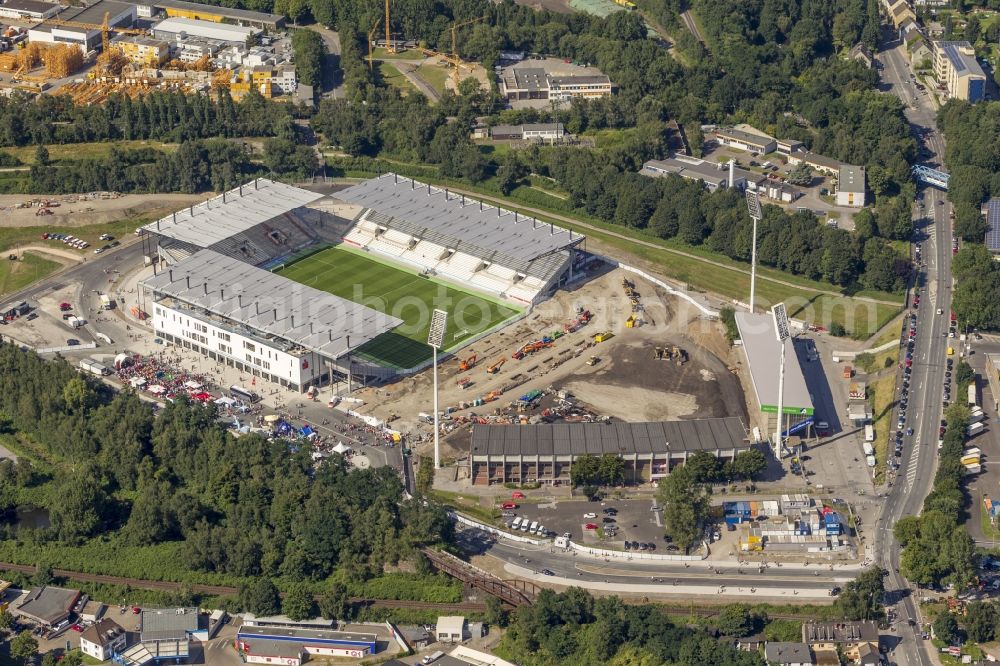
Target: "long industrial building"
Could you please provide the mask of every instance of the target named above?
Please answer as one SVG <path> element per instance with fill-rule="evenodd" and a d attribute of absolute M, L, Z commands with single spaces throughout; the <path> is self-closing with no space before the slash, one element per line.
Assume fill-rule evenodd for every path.
<path fill-rule="evenodd" d="M 136 5 L 114 0 L 100 0 L 86 8 L 76 7 L 67 8 L 53 17 L 29 29 L 28 38 L 30 42 L 62 43 L 75 44 L 85 52 L 99 49 L 102 41 L 101 27 L 106 14 L 108 18 L 108 24 L 111 28 L 133 26 L 137 17 Z M 69 21 L 80 24 L 90 24 L 86 27 L 79 25 L 58 25 L 54 21 Z"/>
<path fill-rule="evenodd" d="M 468 460 L 470 480 L 473 485 L 524 483 L 560 484 L 571 482 L 570 471 L 574 461 L 584 455 L 614 455 L 624 460 L 626 481 L 633 484 L 654 481 L 667 475 L 677 466 L 685 463 L 690 455 L 703 450 L 721 459 L 732 460 L 738 453 L 750 449 L 746 426 L 738 417 L 639 423 L 567 423 L 524 425 L 476 425 L 473 429 Z"/>

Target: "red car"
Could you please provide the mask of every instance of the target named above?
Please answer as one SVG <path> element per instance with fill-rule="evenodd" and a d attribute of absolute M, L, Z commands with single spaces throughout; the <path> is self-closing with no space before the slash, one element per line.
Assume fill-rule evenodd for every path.
<path fill-rule="evenodd" d="M 512 502 L 506 502 L 502 503 L 501 508 L 505 510 L 511 510 L 519 508 L 517 504 Z"/>
<path fill-rule="evenodd" d="M 82 627 L 78 624 L 74 624 L 72 625 L 71 625 L 70 629 L 75 632 L 81 632 L 83 631 L 83 627 Z"/>
<path fill-rule="evenodd" d="M 59 304 L 59 307 L 61 311 L 67 311 L 72 309 L 72 305 L 68 302 L 64 302 Z"/>
<path fill-rule="evenodd" d="M 588 523 L 583 526 L 587 530 L 594 530 L 599 529 L 597 525 L 593 523 Z"/>
<path fill-rule="evenodd" d="M 523 499 L 525 498 L 525 494 L 519 491 L 516 491 L 512 493 L 512 499 Z"/>
<path fill-rule="evenodd" d="M 132 607 L 132 613 L 135 614 L 140 614 L 141 612 L 141 608 L 137 606 L 136 607 Z"/>

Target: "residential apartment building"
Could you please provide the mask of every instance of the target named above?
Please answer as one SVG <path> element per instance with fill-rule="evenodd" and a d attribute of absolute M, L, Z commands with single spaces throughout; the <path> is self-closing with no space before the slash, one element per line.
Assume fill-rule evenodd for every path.
<path fill-rule="evenodd" d="M 986 91 L 986 76 L 976 58 L 974 49 L 968 41 L 934 41 L 932 55 L 934 74 L 939 84 L 945 85 L 950 98 L 973 102 L 982 100 Z"/>
<path fill-rule="evenodd" d="M 167 61 L 170 55 L 170 46 L 168 42 L 143 36 L 122 35 L 112 40 L 111 47 L 122 54 L 134 65 L 142 67 L 158 67 Z"/>
<path fill-rule="evenodd" d="M 105 618 L 86 628 L 80 635 L 80 648 L 83 653 L 102 662 L 110 660 L 114 656 L 123 652 L 126 646 L 127 636 L 126 631 L 112 619 Z"/>

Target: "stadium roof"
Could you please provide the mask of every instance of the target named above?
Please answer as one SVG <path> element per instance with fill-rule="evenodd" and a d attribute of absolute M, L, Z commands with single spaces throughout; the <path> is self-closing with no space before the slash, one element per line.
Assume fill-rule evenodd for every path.
<path fill-rule="evenodd" d="M 371 209 L 378 215 L 368 215 L 368 220 L 472 254 L 489 260 L 492 254 L 497 256 L 497 263 L 513 268 L 581 242 L 584 236 L 556 226 L 426 184 L 389 173 L 338 192 L 333 196 L 345 202 Z"/>
<path fill-rule="evenodd" d="M 778 344 L 771 315 L 745 312 L 737 312 L 735 318 L 748 360 L 751 382 L 762 411 L 775 412 L 777 408 L 780 358 Z M 785 369 L 783 411 L 787 414 L 813 414 L 813 404 L 791 338 L 784 341 Z"/>
<path fill-rule="evenodd" d="M 307 286 L 210 250 L 202 250 L 141 283 L 146 288 L 277 338 L 283 339 L 332 358 L 337 358 L 362 344 L 402 324 L 401 320 L 353 302 Z"/>
<path fill-rule="evenodd" d="M 258 179 L 201 203 L 179 211 L 143 227 L 145 231 L 189 243 L 201 247 L 206 247 L 243 232 L 269 220 L 324 197 L 324 195 L 263 178 Z"/>
<path fill-rule="evenodd" d="M 1000 252 L 1000 198 L 991 198 L 986 205 L 986 214 L 987 230 L 985 238 L 986 247 L 992 252 Z"/>
<path fill-rule="evenodd" d="M 742 420 L 736 417 L 636 423 L 567 423 L 524 425 L 474 425 L 470 452 L 473 457 L 501 457 L 506 456 L 610 454 L 616 455 L 655 454 L 703 451 L 713 452 L 747 448 L 747 433 Z"/>

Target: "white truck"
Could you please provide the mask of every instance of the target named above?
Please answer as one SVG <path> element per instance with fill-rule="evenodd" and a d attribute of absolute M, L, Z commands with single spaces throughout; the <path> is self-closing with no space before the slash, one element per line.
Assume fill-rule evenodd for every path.
<path fill-rule="evenodd" d="M 106 376 L 111 374 L 110 369 L 98 362 L 91 359 L 82 359 L 79 363 L 79 367 L 84 371 L 99 376 Z"/>
<path fill-rule="evenodd" d="M 443 651 L 437 651 L 433 653 L 424 657 L 423 658 L 420 663 L 424 665 L 432 664 L 440 659 L 446 655 Z"/>
<path fill-rule="evenodd" d="M 966 431 L 968 437 L 973 437 L 981 433 L 984 429 L 984 425 L 981 421 L 977 423 L 973 423 L 968 426 Z"/>
<path fill-rule="evenodd" d="M 969 418 L 969 424 L 972 424 L 980 422 L 984 419 L 984 415 L 982 411 L 978 411 L 971 414 Z"/>
<path fill-rule="evenodd" d="M 865 425 L 864 430 L 865 435 L 864 438 L 866 443 L 874 442 L 875 436 L 874 427 L 871 425 Z"/>
<path fill-rule="evenodd" d="M 74 315 L 69 317 L 66 321 L 69 326 L 74 329 L 78 329 L 86 324 L 88 320 L 81 318 Z"/>
<path fill-rule="evenodd" d="M 977 390 L 976 381 L 974 380 L 968 385 L 968 405 L 971 406 L 977 405 Z"/>
<path fill-rule="evenodd" d="M 115 306 L 115 301 L 107 294 L 100 294 L 100 300 L 102 309 L 107 310 L 112 310 Z"/>
<path fill-rule="evenodd" d="M 872 444 L 870 440 L 866 440 L 863 444 L 863 449 L 866 456 L 870 456 L 874 455 L 874 449 Z"/>

